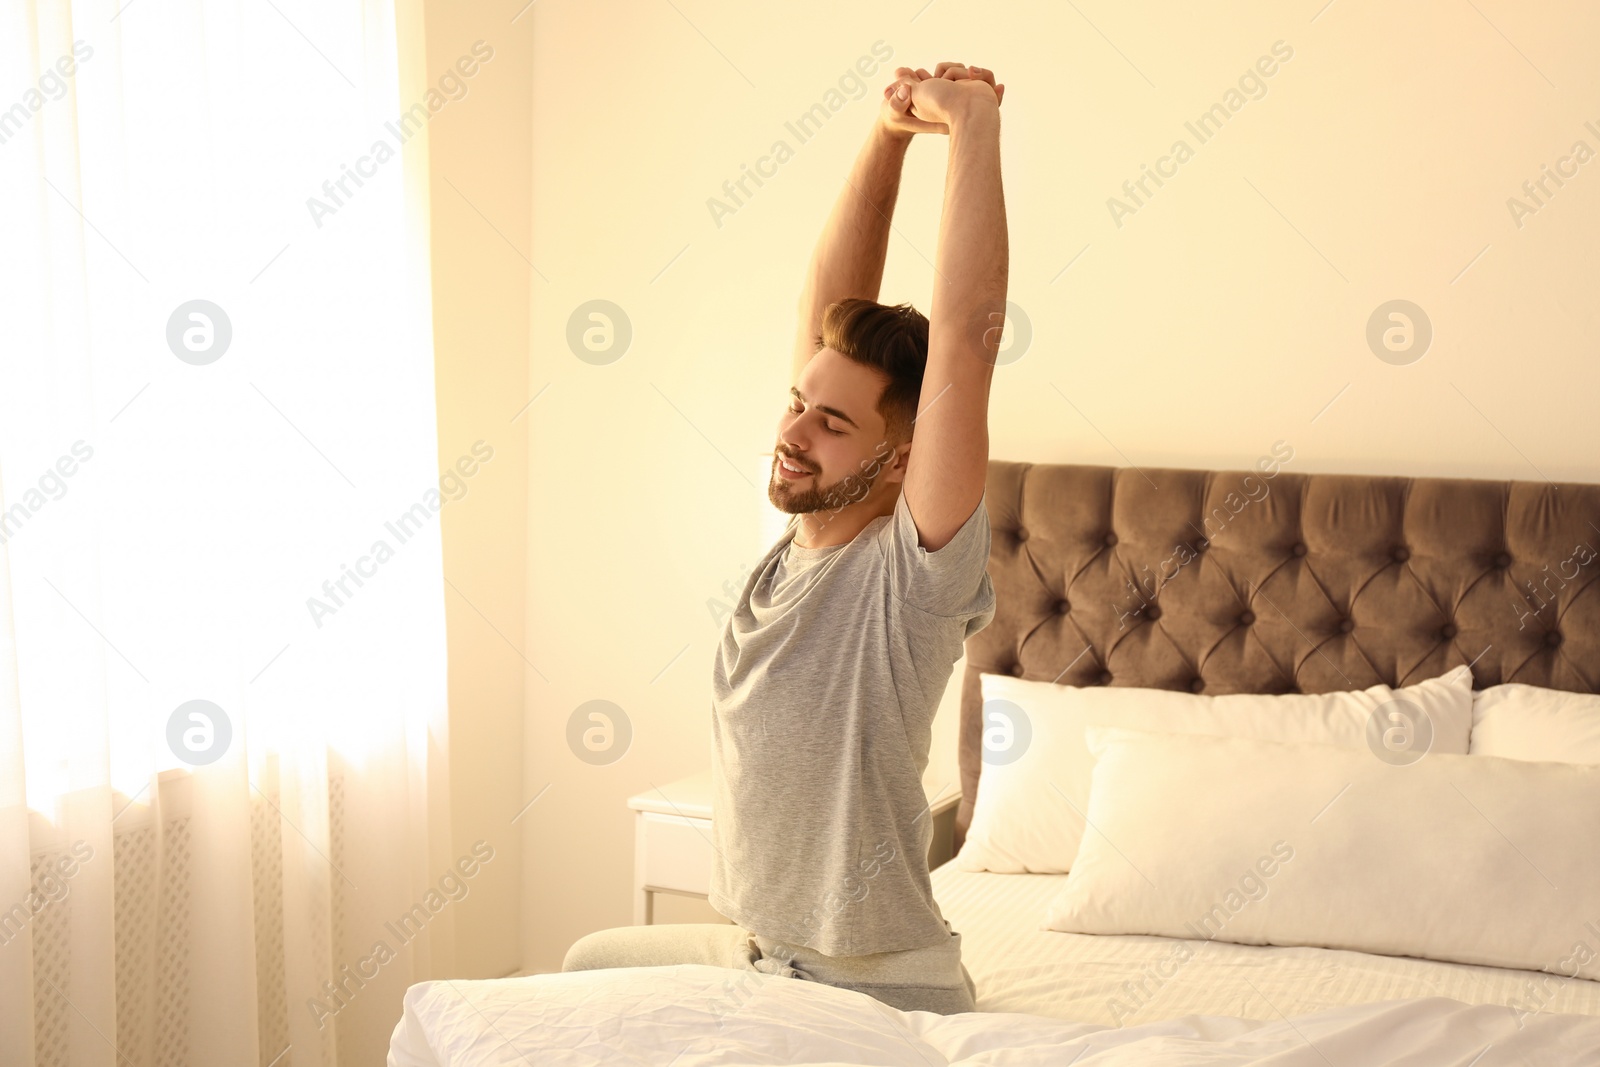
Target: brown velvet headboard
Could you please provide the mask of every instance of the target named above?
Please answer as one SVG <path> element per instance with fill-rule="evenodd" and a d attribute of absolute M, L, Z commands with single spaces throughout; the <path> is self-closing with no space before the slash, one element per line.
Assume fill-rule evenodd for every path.
<path fill-rule="evenodd" d="M 1600 689 L 1600 586 L 1600 484 L 1299 473 L 1265 456 L 1256 470 L 1216 471 L 990 461 L 985 494 L 992 534 L 989 570 L 997 598 L 994 622 L 968 640 L 962 681 L 959 760 L 963 795 L 956 816 L 955 847 L 964 840 L 980 785 L 982 726 L 981 673 L 999 673 L 1074 686 L 1111 685 L 1187 690 L 1209 694 L 1311 692 L 1409 685 L 1470 662 L 1476 689 L 1511 681 L 1586 693 Z"/>

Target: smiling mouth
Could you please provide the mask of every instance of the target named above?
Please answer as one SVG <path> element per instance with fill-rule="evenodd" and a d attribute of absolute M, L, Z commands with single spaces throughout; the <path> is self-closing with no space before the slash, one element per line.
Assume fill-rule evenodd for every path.
<path fill-rule="evenodd" d="M 793 464 L 780 454 L 777 458 L 780 466 L 789 472 L 795 474 L 809 474 L 813 472 Z"/>

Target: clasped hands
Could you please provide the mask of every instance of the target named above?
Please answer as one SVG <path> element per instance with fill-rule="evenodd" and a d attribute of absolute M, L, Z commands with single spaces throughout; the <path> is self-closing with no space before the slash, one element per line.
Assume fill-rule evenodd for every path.
<path fill-rule="evenodd" d="M 952 62 L 940 62 L 931 75 L 925 68 L 898 67 L 896 71 L 896 80 L 885 88 L 880 111 L 880 122 L 889 130 L 906 135 L 917 133 L 949 133 L 951 123 L 973 106 L 998 108 L 1003 98 L 1004 84 L 996 84 L 992 70 Z"/>

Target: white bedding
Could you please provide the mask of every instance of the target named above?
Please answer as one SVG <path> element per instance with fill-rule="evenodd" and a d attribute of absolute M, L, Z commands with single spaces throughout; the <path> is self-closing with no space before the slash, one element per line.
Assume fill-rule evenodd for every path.
<path fill-rule="evenodd" d="M 1380 1064 L 1487 1066 L 1595 1064 L 1600 1061 L 1600 1018 L 1581 1015 L 1531 1015 L 1520 1028 L 1510 1011 L 1437 998 L 1348 1006 L 1286 1021 L 1191 1017 L 1118 1029 L 1019 1014 L 901 1012 L 857 992 L 780 976 L 744 972 L 739 997 L 729 997 L 724 984 L 728 969 L 698 965 L 664 967 L 581 971 L 502 980 L 421 983 L 409 989 L 388 1057 L 389 1067 L 535 1067 L 577 1065 L 847 1064 L 1037 1067 L 1206 1064 L 1215 1067 L 1369 1067 Z"/>
<path fill-rule="evenodd" d="M 963 934 L 963 959 L 978 988 L 978 1012 L 954 1016 L 898 1011 L 860 993 L 788 978 L 695 965 L 586 971 L 497 980 L 424 982 L 410 988 L 392 1040 L 388 1067 L 491 1067 L 534 1064 L 892 1064 L 1030 1067 L 1206 1064 L 1215 1067 L 1316 1067 L 1388 1064 L 1513 1065 L 1600 1065 L 1600 982 L 1517 971 L 1313 948 L 1264 947 L 1152 937 L 1071 934 L 1039 929 L 1047 903 L 1067 875 L 966 872 L 947 864 L 931 873 L 944 916 Z"/>
<path fill-rule="evenodd" d="M 977 985 L 979 1011 L 1031 1013 L 1110 1026 L 1137 1024 L 1189 1014 L 1225 1015 L 1254 1019 L 1275 1019 L 1368 1001 L 1417 997 L 1448 997 L 1471 1004 L 1513 1006 L 1521 1010 L 1600 1015 L 1600 982 L 1539 973 L 1308 947 L 1263 947 L 1158 937 L 1082 935 L 1039 929 L 1048 903 L 1068 876 L 1063 874 L 1008 874 L 962 871 L 949 862 L 931 873 L 935 896 L 946 918 L 963 936 L 962 960 Z M 1180 960 L 1185 945 L 1191 958 Z"/>

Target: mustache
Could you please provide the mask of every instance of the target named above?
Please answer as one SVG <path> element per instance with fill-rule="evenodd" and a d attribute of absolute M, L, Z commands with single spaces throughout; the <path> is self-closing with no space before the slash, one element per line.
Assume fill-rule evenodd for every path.
<path fill-rule="evenodd" d="M 792 465 L 811 473 L 816 473 L 815 469 L 803 461 L 799 460 L 792 455 L 780 449 L 775 449 L 773 453 L 774 457 L 781 457 L 786 460 Z"/>

